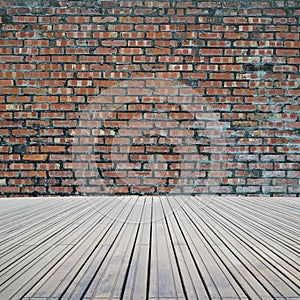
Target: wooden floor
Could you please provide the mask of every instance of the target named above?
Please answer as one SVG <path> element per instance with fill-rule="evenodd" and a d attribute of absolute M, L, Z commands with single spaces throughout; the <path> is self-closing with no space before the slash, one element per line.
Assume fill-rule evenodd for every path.
<path fill-rule="evenodd" d="M 38 198 L 0 199 L 0 300 L 15 299 L 300 299 L 299 279 L 300 275 L 300 198 L 256 198 L 204 196 L 199 197 L 183 196 L 146 197 L 128 196 L 129 197 L 67 198 Z"/>

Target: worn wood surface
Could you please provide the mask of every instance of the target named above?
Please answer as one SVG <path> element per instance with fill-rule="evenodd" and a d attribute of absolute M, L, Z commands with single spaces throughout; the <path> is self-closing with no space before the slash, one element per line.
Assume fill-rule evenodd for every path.
<path fill-rule="evenodd" d="M 0 199 L 0 300 L 15 299 L 276 299 L 300 299 L 300 255 L 300 198 L 278 198 L 218 196 L 175 196 L 139 196 L 79 198 L 36 198 Z"/>

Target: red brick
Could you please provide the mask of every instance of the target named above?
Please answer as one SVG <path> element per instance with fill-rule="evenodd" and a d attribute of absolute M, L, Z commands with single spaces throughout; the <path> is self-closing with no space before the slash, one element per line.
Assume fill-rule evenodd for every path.
<path fill-rule="evenodd" d="M 11 164 L 9 168 L 11 169 L 9 170 L 32 170 L 34 169 L 34 165 L 31 163 L 14 163 L 12 164 Z"/>
<path fill-rule="evenodd" d="M 16 193 L 20 192 L 20 187 L 16 186 L 0 186 L 0 193 Z"/>
<path fill-rule="evenodd" d="M 66 146 L 42 146 L 41 149 L 42 152 L 45 153 L 55 153 L 66 152 Z"/>
<path fill-rule="evenodd" d="M 280 56 L 288 56 L 286 57 L 292 56 L 290 57 L 297 56 L 295 57 L 299 56 L 299 52 L 300 54 L 299 50 L 293 49 L 276 49 L 276 54 Z"/>
<path fill-rule="evenodd" d="M 76 59 L 78 59 L 74 56 L 52 56 L 52 62 L 76 62 Z"/>
<path fill-rule="evenodd" d="M 243 17 L 224 17 L 223 20 L 224 23 L 233 23 L 238 24 L 243 23 L 247 23 L 247 19 Z"/>
<path fill-rule="evenodd" d="M 0 154 L 0 160 L 3 161 L 19 161 L 20 159 L 20 155 L 18 154 Z"/>
<path fill-rule="evenodd" d="M 170 148 L 166 146 L 146 146 L 146 152 L 150 152 L 151 154 L 151 152 L 160 153 L 168 153 L 170 150 Z"/>
<path fill-rule="evenodd" d="M 52 193 L 58 194 L 56 193 L 65 194 L 70 194 L 72 192 L 73 188 L 74 187 L 69 187 L 65 186 L 61 187 L 56 186 L 53 186 L 49 187 L 49 192 Z"/>
<path fill-rule="evenodd" d="M 50 121 L 48 120 L 26 120 L 26 125 L 28 128 L 31 127 L 38 128 L 42 128 L 50 126 Z"/>
<path fill-rule="evenodd" d="M 35 135 L 36 133 L 36 131 L 31 129 L 13 129 L 12 132 L 13 135 L 16 136 L 26 136 Z"/>
<path fill-rule="evenodd" d="M 36 23 L 37 21 L 37 17 L 33 16 L 13 16 L 13 21 L 17 23 Z"/>
<path fill-rule="evenodd" d="M 153 186 L 143 185 L 139 185 L 141 186 L 135 185 L 137 186 L 131 186 L 130 188 L 130 192 L 136 193 L 134 192 L 149 193 L 153 193 L 155 189 Z"/>
<path fill-rule="evenodd" d="M 108 186 L 104 188 L 104 192 L 110 194 L 127 194 L 129 193 L 129 189 L 128 186 Z"/>
<path fill-rule="evenodd" d="M 45 161 L 47 159 L 48 155 L 46 154 L 25 154 L 23 157 L 24 160 L 27 161 Z"/>
<path fill-rule="evenodd" d="M 223 55 L 223 49 L 213 48 L 202 48 L 201 50 L 200 48 L 200 53 L 203 55 Z"/>
<path fill-rule="evenodd" d="M 3 141 L 12 146 L 1 146 L 3 151 L 0 176 L 12 179 L 5 182 L 15 189 L 15 185 L 23 182 L 25 187 L 6 194 L 22 195 L 36 192 L 44 194 L 101 193 L 99 185 L 104 186 L 104 193 L 145 193 L 190 192 L 259 194 L 278 195 L 291 193 L 298 195 L 298 156 L 300 139 L 295 138 L 295 133 L 300 127 L 297 117 L 299 97 L 298 77 L 299 35 L 296 9 L 295 16 L 285 9 L 282 0 L 274 9 L 270 1 L 254 2 L 242 9 L 241 3 L 180 1 L 172 8 L 169 1 L 159 1 L 154 5 L 160 10 L 159 15 L 153 16 L 153 3 L 140 1 L 104 2 L 105 16 L 84 6 L 35 8 L 34 15 L 27 15 L 28 8 L 9 6 L 6 12 L 12 15 L 15 24 L 2 24 L 0 36 L 0 90 L 1 132 Z M 118 162 L 121 174 L 108 173 L 104 181 L 91 180 L 87 185 L 89 153 L 97 151 L 97 166 L 109 172 Z M 198 176 L 202 185 L 195 189 L 193 179 L 185 186 L 178 185 L 177 172 L 180 167 L 188 177 Z M 222 159 L 230 171 L 222 181 L 226 186 L 220 188 L 218 178 L 206 179 L 207 172 L 212 169 L 219 177 Z M 156 173 L 142 169 L 142 163 L 154 157 Z M 41 185 L 34 187 L 26 176 L 42 176 Z M 42 145 L 28 146 L 23 154 L 13 153 L 21 145 L 30 142 Z M 195 161 L 200 161 L 202 172 L 196 175 L 192 172 Z M 223 16 L 208 16 L 210 10 L 223 8 Z M 82 188 L 75 188 L 72 175 L 82 179 Z M 226 147 L 218 128 L 223 125 L 226 130 Z M 214 145 L 210 146 L 206 128 L 210 128 L 210 135 L 215 135 Z M 254 69 L 264 69 L 265 64 L 271 64 L 270 70 L 259 72 Z M 195 117 L 200 128 L 192 129 Z M 44 186 L 46 180 L 52 189 L 46 190 Z M 19 166 L 29 170 L 14 169 L 17 162 Z M 75 153 L 80 161 L 72 163 Z M 202 158 L 195 150 L 198 143 Z M 78 126 L 82 128 L 80 137 L 76 131 Z M 181 86 L 179 91 L 173 88 L 177 83 Z M 178 147 L 170 153 L 173 143 Z M 282 168 L 284 172 L 276 172 L 275 168 Z M 167 136 L 158 138 L 155 134 L 159 136 L 163 132 Z M 69 189 L 60 188 L 61 183 Z M 57 180 L 64 176 L 63 183 Z M 153 150 L 164 150 L 160 154 Z M 182 160 L 191 161 L 183 165 Z M 138 187 L 130 189 L 130 184 Z M 191 98 L 191 89 L 195 95 Z"/>
<path fill-rule="evenodd" d="M 73 17 L 69 17 L 65 20 L 69 23 L 86 23 L 90 22 L 90 17 L 88 16 L 71 16 Z"/>

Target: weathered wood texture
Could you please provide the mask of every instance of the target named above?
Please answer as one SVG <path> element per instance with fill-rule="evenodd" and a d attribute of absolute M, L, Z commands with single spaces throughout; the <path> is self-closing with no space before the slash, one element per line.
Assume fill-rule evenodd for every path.
<path fill-rule="evenodd" d="M 176 196 L 139 196 L 84 198 L 54 198 L 0 199 L 0 300 L 15 299 L 275 299 L 300 299 L 299 279 L 300 275 L 300 203 L 298 198 L 250 198 L 225 196 L 204 196 L 198 197 Z"/>

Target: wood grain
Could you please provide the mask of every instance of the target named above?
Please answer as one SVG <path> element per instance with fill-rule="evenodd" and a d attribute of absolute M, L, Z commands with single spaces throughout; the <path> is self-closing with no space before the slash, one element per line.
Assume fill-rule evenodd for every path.
<path fill-rule="evenodd" d="M 162 299 L 300 299 L 300 203 L 297 197 L 276 198 L 225 196 L 196 196 L 174 195 L 172 196 L 121 196 L 62 198 L 30 198 L 0 199 L 0 299 Z"/>

